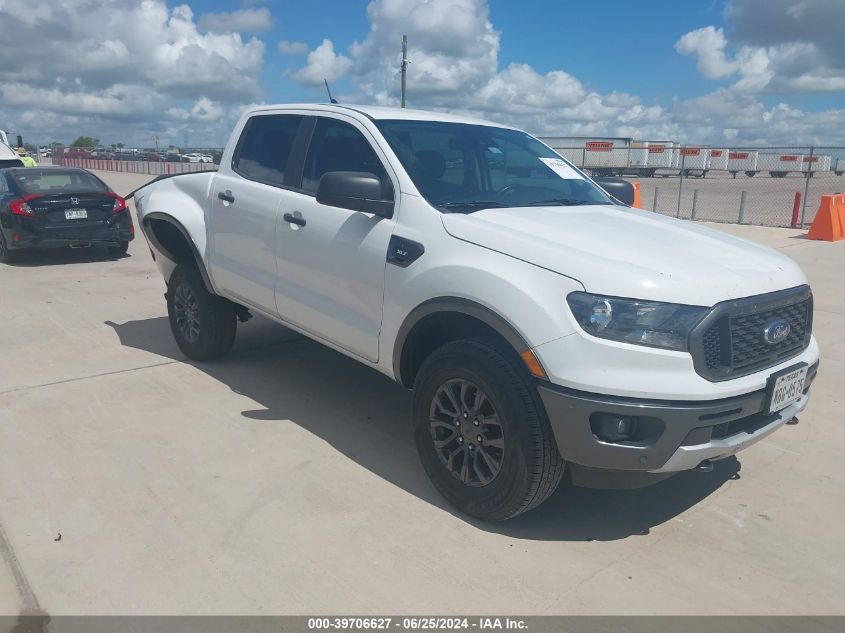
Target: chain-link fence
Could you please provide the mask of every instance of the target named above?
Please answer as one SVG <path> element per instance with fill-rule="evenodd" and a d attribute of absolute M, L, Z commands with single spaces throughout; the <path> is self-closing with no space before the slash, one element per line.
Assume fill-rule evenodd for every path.
<path fill-rule="evenodd" d="M 578 147 L 572 145 L 562 146 L 544 139 L 558 153 L 593 175 L 616 175 L 640 183 L 643 208 L 674 217 L 722 222 L 784 227 L 804 227 L 811 223 L 819 206 L 821 196 L 845 192 L 845 147 L 730 147 L 716 148 L 665 143 L 641 143 L 587 142 Z"/>

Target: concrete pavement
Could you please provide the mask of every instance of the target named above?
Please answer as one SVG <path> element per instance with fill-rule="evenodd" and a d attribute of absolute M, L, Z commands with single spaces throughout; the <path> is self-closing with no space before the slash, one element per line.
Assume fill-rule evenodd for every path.
<path fill-rule="evenodd" d="M 801 264 L 815 289 L 815 329 L 823 356 L 811 403 L 797 425 L 787 427 L 707 474 L 687 473 L 640 491 L 587 491 L 564 486 L 540 509 L 501 525 L 482 524 L 453 513 L 428 483 L 410 438 L 410 394 L 380 375 L 270 322 L 254 319 L 240 329 L 234 353 L 215 364 L 187 363 L 170 336 L 161 281 L 142 238 L 132 242 L 128 257 L 114 259 L 103 252 L 67 251 L 34 255 L 14 266 L 0 266 L 4 327 L 0 329 L 0 562 L 0 613 L 13 614 L 36 605 L 52 614 L 312 614 L 323 613 L 506 614 L 838 614 L 845 610 L 841 589 L 845 584 L 845 474 L 841 465 L 845 363 L 845 244 L 814 243 L 789 230 L 715 225 L 724 230 L 780 248 Z M 138 186 L 138 176 L 101 173 L 122 194 Z"/>

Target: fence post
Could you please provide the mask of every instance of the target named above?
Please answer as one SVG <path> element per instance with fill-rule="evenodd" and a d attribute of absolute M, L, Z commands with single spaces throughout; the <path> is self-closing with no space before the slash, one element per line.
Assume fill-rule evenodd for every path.
<path fill-rule="evenodd" d="M 740 204 L 738 219 L 738 224 L 744 224 L 745 209 L 746 205 L 747 192 L 743 190 L 741 193 L 741 197 Z"/>
<path fill-rule="evenodd" d="M 678 197 L 677 205 L 676 218 L 680 217 L 681 202 L 684 174 L 685 158 L 685 154 L 681 153 L 681 159 L 680 174 Z M 679 152 L 682 152 L 683 148 L 679 148 Z"/>
<path fill-rule="evenodd" d="M 582 160 L 581 165 L 582 171 L 585 167 L 586 149 L 586 148 L 587 147 L 583 148 L 582 149 Z"/>
<path fill-rule="evenodd" d="M 657 213 L 658 197 L 659 187 L 655 186 L 654 193 L 653 206 L 652 211 Z"/>
<path fill-rule="evenodd" d="M 801 205 L 801 193 L 798 191 L 795 192 L 791 223 L 790 227 L 794 229 L 798 227 L 799 212 Z"/>
<path fill-rule="evenodd" d="M 692 210 L 691 219 L 693 220 L 697 219 L 697 211 L 699 196 L 699 189 L 694 189 L 693 193 L 693 197 Z"/>
<path fill-rule="evenodd" d="M 805 177 L 805 182 L 804 197 L 801 214 L 800 223 L 800 228 L 804 229 L 805 222 L 806 206 L 811 175 L 812 175 L 812 168 L 814 151 L 814 147 L 810 146 L 810 160 L 807 164 L 807 171 Z"/>

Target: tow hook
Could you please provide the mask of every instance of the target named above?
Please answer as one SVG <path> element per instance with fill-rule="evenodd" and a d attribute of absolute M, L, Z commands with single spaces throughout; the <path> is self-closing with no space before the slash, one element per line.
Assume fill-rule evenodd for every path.
<path fill-rule="evenodd" d="M 709 460 L 704 460 L 698 465 L 693 469 L 697 472 L 708 473 L 713 471 L 714 467 L 713 463 Z"/>

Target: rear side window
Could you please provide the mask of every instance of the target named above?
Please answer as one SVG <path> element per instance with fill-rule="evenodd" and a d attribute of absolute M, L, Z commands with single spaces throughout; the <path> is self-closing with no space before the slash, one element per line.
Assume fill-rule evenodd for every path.
<path fill-rule="evenodd" d="M 328 118 L 319 118 L 313 133 L 305 163 L 302 187 L 305 191 L 315 193 L 322 175 L 328 172 L 337 171 L 367 172 L 376 175 L 381 181 L 385 192 L 390 187 L 383 164 L 368 141 L 358 129 L 345 122 Z"/>
<path fill-rule="evenodd" d="M 294 115 L 263 115 L 252 117 L 247 123 L 238 145 L 233 161 L 233 169 L 246 178 L 274 185 L 282 185 L 294 141 L 303 117 Z"/>
<path fill-rule="evenodd" d="M 14 172 L 12 177 L 21 193 L 26 194 L 41 194 L 46 195 L 73 192 L 102 192 L 110 190 L 100 179 L 83 170 L 66 170 L 49 168 L 45 169 L 29 168 L 24 170 Z"/>

